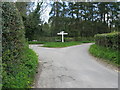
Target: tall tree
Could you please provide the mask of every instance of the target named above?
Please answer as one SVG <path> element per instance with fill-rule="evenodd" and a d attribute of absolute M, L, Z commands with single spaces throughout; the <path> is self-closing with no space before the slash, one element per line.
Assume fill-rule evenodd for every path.
<path fill-rule="evenodd" d="M 52 29 L 51 27 L 52 34 L 51 32 L 52 37 L 54 35 L 57 35 L 55 34 L 61 30 L 60 21 L 61 9 L 61 5 L 63 5 L 59 2 L 55 2 L 51 5 L 52 7 L 51 12 L 49 13 L 51 17 L 50 16 L 49 22 L 51 23 Z"/>
<path fill-rule="evenodd" d="M 35 4 L 32 2 L 16 2 L 15 4 L 21 15 L 24 22 L 25 22 L 26 18 L 27 18 L 27 14 L 31 12 L 30 8 L 31 10 L 31 7 Z"/>
<path fill-rule="evenodd" d="M 70 3 L 64 2 L 57 2 L 58 5 L 57 6 L 62 6 L 56 8 L 56 3 L 55 2 L 52 6 L 52 9 L 50 15 L 51 16 L 49 20 L 50 20 L 51 25 L 51 29 L 52 29 L 54 34 L 56 35 L 56 32 L 58 32 L 64 28 L 65 26 L 65 30 L 67 30 L 69 34 L 69 36 L 77 37 L 81 36 L 85 37 L 89 36 L 93 36 L 98 33 L 105 33 L 110 32 L 110 26 L 111 28 L 114 24 L 115 26 L 115 28 L 111 29 L 111 31 L 116 30 L 118 30 L 119 26 L 118 27 L 119 20 L 117 14 L 118 16 L 117 10 L 118 12 L 118 7 L 120 3 L 112 2 L 111 3 L 107 2 L 92 2 L 94 3 L 86 2 L 68 2 Z"/>

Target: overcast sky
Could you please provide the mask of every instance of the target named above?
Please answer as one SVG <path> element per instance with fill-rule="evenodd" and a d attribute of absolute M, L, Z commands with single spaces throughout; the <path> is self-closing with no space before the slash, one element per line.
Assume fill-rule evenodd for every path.
<path fill-rule="evenodd" d="M 43 2 L 42 9 L 43 9 L 43 13 L 41 14 L 41 18 L 44 22 L 48 22 L 49 17 L 49 13 L 50 13 L 52 7 L 50 5 L 50 1 L 49 0 L 45 0 L 47 1 Z M 37 4 L 38 1 L 41 1 L 39 0 L 36 0 L 34 10 L 36 8 Z"/>
<path fill-rule="evenodd" d="M 43 7 L 44 11 L 42 15 L 41 14 L 42 20 L 44 20 L 46 22 L 48 22 L 49 17 L 49 13 L 50 13 L 52 6 L 51 8 L 50 4 L 46 3 L 44 3 L 45 6 L 48 5 L 46 6 L 48 7 Z M 44 8 L 45 8 L 45 9 L 44 10 Z"/>

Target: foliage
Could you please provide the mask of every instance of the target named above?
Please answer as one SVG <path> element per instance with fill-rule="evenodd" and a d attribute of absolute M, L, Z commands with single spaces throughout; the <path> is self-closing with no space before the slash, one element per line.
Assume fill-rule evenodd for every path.
<path fill-rule="evenodd" d="M 44 36 L 49 37 L 51 36 L 51 32 L 49 28 L 49 24 L 48 23 L 44 23 L 42 26 L 43 36 L 46 37 Z M 37 39 L 38 39 L 38 38 L 37 37 Z"/>
<path fill-rule="evenodd" d="M 38 3 L 37 6 L 37 8 L 27 16 L 27 17 L 24 24 L 25 26 L 26 33 L 25 34 L 27 39 L 28 37 L 28 40 L 33 40 L 37 38 L 38 37 L 42 36 L 43 30 L 42 32 L 42 28 L 40 24 L 41 24 L 40 14 L 40 10 L 41 6 L 42 3 Z"/>
<path fill-rule="evenodd" d="M 62 31 L 63 30 L 68 33 L 69 33 L 68 35 L 69 37 L 73 37 L 75 41 L 79 40 L 78 37 L 94 37 L 95 34 L 110 33 L 108 32 L 115 31 L 119 31 L 120 26 L 119 21 L 118 15 L 119 7 L 120 3 L 118 2 L 77 2 L 68 2 L 60 1 L 62 2 L 45 3 L 41 2 L 38 3 L 36 8 L 34 9 L 30 10 L 32 9 L 28 6 L 34 7 L 34 5 L 36 4 L 32 3 L 31 4 L 26 2 L 21 3 L 21 2 L 15 4 L 21 13 L 24 22 L 26 33 L 27 34 L 25 34 L 29 41 L 30 40 L 41 40 L 38 38 L 51 37 L 56 37 L 58 32 Z M 41 21 L 41 17 L 43 16 L 41 12 L 42 12 L 47 9 L 42 10 L 49 4 L 50 4 L 52 8 L 49 14 L 50 18 L 48 23 L 43 21 Z M 27 15 L 24 14 L 28 13 L 27 14 Z M 31 10 L 31 13 L 30 11 Z M 42 25 L 39 25 L 40 24 Z"/>
<path fill-rule="evenodd" d="M 58 37 L 40 37 L 36 39 L 38 43 L 40 40 L 40 44 L 42 42 L 60 42 L 61 40 L 61 36 L 56 36 Z M 66 42 L 70 41 L 94 41 L 94 37 L 78 37 L 78 39 L 76 40 L 74 39 L 76 38 L 72 37 L 65 36 L 64 38 Z M 28 42 L 34 42 L 34 40 L 30 41 Z"/>
<path fill-rule="evenodd" d="M 15 6 L 15 3 L 9 2 L 4 2 L 2 5 L 2 11 L 3 9 L 2 16 L 2 20 L 3 24 L 2 27 L 3 31 L 2 36 L 2 61 L 3 71 L 2 76 L 3 76 L 2 80 L 3 88 L 24 88 L 28 86 L 33 78 L 31 78 L 35 72 L 35 69 L 38 62 L 37 61 L 37 57 L 35 53 L 31 50 L 28 48 L 28 44 L 26 42 L 25 37 L 24 26 L 22 20 L 22 19 L 18 10 Z"/>
<path fill-rule="evenodd" d="M 27 14 L 29 10 L 28 8 L 30 8 L 30 2 L 16 2 L 15 4 L 20 13 L 24 22 L 25 18 L 26 19 Z"/>
<path fill-rule="evenodd" d="M 120 50 L 119 46 L 120 44 L 119 37 L 120 39 L 120 32 L 113 32 L 113 33 L 99 34 L 95 35 L 95 38 L 96 44 L 102 46 L 111 48 L 116 50 L 119 49 Z"/>
<path fill-rule="evenodd" d="M 74 39 L 76 38 L 72 37 L 65 37 L 65 41 L 90 41 L 94 41 L 94 38 L 92 37 L 78 37 L 77 40 Z"/>
<path fill-rule="evenodd" d="M 32 44 L 44 44 L 46 42 L 38 41 L 30 41 L 27 43 Z"/>
<path fill-rule="evenodd" d="M 0 26 L 0 90 L 1 90 L 2 86 L 2 28 L 0 24 Z M 2 8 L 0 8 L 0 23 L 1 25 L 2 23 L 2 14 L 1 16 L 2 12 Z M 2 3 L 0 3 L 0 7 L 2 7 Z"/>
<path fill-rule="evenodd" d="M 99 58 L 105 59 L 107 61 L 113 64 L 120 66 L 120 62 L 119 64 L 120 61 L 119 57 L 120 59 L 119 54 L 120 56 L 120 51 L 113 50 L 113 49 L 100 46 L 99 46 L 95 44 L 93 46 L 92 44 L 89 50 L 90 53 L 95 56 Z"/>
<path fill-rule="evenodd" d="M 52 7 L 50 14 L 49 22 L 50 24 L 50 28 L 51 34 L 53 37 L 57 35 L 55 34 L 59 32 L 62 30 L 69 33 L 68 35 L 69 37 L 73 37 L 76 39 L 74 40 L 79 40 L 78 37 L 91 37 L 95 35 L 95 34 L 108 33 L 112 31 L 118 31 L 119 29 L 119 23 L 118 25 L 119 20 L 117 14 L 118 16 L 118 12 L 120 3 L 114 2 L 91 2 L 93 3 L 87 2 L 71 2 L 67 3 L 63 1 L 64 2 L 55 2 L 51 5 Z M 112 26 L 115 25 L 115 27 Z"/>
<path fill-rule="evenodd" d="M 28 48 L 27 47 L 24 51 L 24 55 L 22 59 L 21 58 L 21 63 L 18 64 L 18 66 L 15 66 L 15 64 L 13 65 L 12 61 L 11 64 L 12 64 L 11 71 L 13 72 L 15 73 L 8 73 L 8 71 L 4 71 L 3 74 L 3 88 L 26 88 L 30 86 L 32 84 L 34 76 L 36 72 L 36 68 L 38 63 L 38 58 L 35 52 Z M 8 67 L 9 68 L 11 67 L 6 64 L 3 64 L 3 65 Z"/>

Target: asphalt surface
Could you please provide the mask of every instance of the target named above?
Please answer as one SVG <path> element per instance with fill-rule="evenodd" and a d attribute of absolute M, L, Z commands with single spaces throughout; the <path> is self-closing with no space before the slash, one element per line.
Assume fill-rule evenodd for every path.
<path fill-rule="evenodd" d="M 37 76 L 36 77 L 35 88 L 118 88 L 118 72 L 117 72 L 114 70 L 109 68 L 102 64 L 97 62 L 95 58 L 89 54 L 88 50 L 91 44 L 89 43 L 90 44 L 85 44 L 68 47 L 62 48 L 52 48 L 40 47 L 40 45 L 30 45 L 30 49 L 31 47 L 39 56 L 39 62 L 41 65 L 41 67 L 39 67 Z"/>

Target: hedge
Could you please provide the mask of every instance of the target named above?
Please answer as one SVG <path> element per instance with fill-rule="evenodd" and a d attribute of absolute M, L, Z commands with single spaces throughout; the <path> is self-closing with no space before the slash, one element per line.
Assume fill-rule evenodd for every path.
<path fill-rule="evenodd" d="M 61 40 L 61 36 L 58 36 L 54 37 L 42 37 L 34 38 L 33 42 L 35 40 L 43 42 L 60 42 Z M 94 41 L 94 37 L 77 37 L 77 40 L 75 40 L 75 37 L 70 37 L 66 36 L 64 37 L 65 41 Z"/>
<path fill-rule="evenodd" d="M 95 41 L 97 45 L 106 47 L 111 48 L 115 50 L 120 50 L 119 46 L 120 44 L 120 39 L 119 41 L 120 37 L 120 32 L 115 32 L 111 33 L 99 34 L 95 35 Z"/>
<path fill-rule="evenodd" d="M 36 67 L 38 62 L 37 61 L 37 56 L 32 50 L 28 48 L 28 44 L 26 42 L 25 36 L 25 32 L 23 22 L 21 17 L 19 13 L 17 8 L 15 7 L 15 3 L 9 2 L 4 2 L 2 5 L 2 39 L 2 64 L 3 68 L 2 77 L 3 75 L 2 80 L 3 88 L 25 88 L 29 86 L 30 85 L 35 72 Z"/>

